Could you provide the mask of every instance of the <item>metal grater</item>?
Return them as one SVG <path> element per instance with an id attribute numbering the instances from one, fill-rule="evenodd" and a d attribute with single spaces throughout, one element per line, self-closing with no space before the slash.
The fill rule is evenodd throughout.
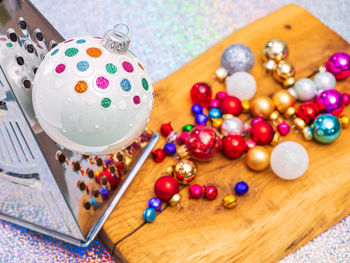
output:
<path id="1" fill-rule="evenodd" d="M 43 132 L 36 120 L 31 102 L 32 81 L 37 68 L 47 52 L 63 39 L 37 10 L 26 0 L 5 0 L 0 5 L 0 166 L 0 218 L 14 223 L 80 246 L 87 246 L 94 238 L 158 140 L 158 134 L 146 130 L 136 142 L 126 149 L 113 155 L 89 156 L 74 153 L 59 147 Z"/>

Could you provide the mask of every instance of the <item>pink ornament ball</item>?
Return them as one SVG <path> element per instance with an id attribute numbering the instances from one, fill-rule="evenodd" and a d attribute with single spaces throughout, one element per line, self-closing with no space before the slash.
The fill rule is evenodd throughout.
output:
<path id="1" fill-rule="evenodd" d="M 290 130 L 290 126 L 284 121 L 278 125 L 277 128 L 277 129 L 281 136 L 285 136 L 288 135 L 288 134 Z"/>
<path id="2" fill-rule="evenodd" d="M 350 76 L 350 55 L 344 52 L 340 52 L 333 54 L 329 59 L 325 65 L 326 70 L 334 75 L 337 80 L 341 80 L 345 79 Z"/>

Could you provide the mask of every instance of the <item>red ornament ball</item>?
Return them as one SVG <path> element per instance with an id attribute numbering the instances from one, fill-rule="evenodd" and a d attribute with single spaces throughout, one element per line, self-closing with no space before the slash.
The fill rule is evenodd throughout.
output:
<path id="1" fill-rule="evenodd" d="M 192 184 L 194 185 L 189 186 L 189 199 L 200 199 L 203 195 L 203 187 L 197 184 Z"/>
<path id="2" fill-rule="evenodd" d="M 178 183 L 173 177 L 169 176 L 161 176 L 156 182 L 154 186 L 154 193 L 155 193 L 157 197 L 166 202 L 170 200 L 175 194 L 179 193 L 179 185 Z"/>
<path id="3" fill-rule="evenodd" d="M 158 163 L 162 162 L 165 158 L 166 156 L 163 149 L 159 148 L 159 149 L 152 151 L 151 150 L 151 155 L 154 161 Z"/>
<path id="4" fill-rule="evenodd" d="M 173 130 L 173 128 L 171 126 L 171 122 L 164 124 L 161 125 L 160 132 L 162 136 L 167 137 Z"/>
<path id="5" fill-rule="evenodd" d="M 297 117 L 304 120 L 306 123 L 307 124 L 311 124 L 316 118 L 319 114 L 319 109 L 318 104 L 314 101 L 310 101 L 305 103 L 304 103 L 298 107 L 297 111 L 296 112 Z"/>
<path id="6" fill-rule="evenodd" d="M 205 161 L 209 160 L 220 150 L 221 146 L 221 140 L 219 135 L 216 130 L 208 126 L 198 126 L 193 128 L 189 134 L 186 141 L 186 147 L 188 151 L 190 156 L 194 159 L 201 161 Z"/>
<path id="7" fill-rule="evenodd" d="M 228 158 L 232 159 L 236 159 L 238 158 L 245 152 L 246 148 L 246 142 L 242 136 L 238 135 L 227 135 L 229 136 L 225 136 L 222 140 L 222 151 L 224 155 Z"/>
<path id="8" fill-rule="evenodd" d="M 205 189 L 204 192 L 204 197 L 210 200 L 214 200 L 216 198 L 217 194 L 217 190 L 216 186 L 206 186 L 205 184 L 204 189 Z"/>
<path id="9" fill-rule="evenodd" d="M 212 96 L 212 90 L 210 86 L 206 83 L 202 82 L 197 82 L 199 83 L 196 83 L 192 86 L 190 96 L 191 94 L 192 103 L 194 104 L 198 104 L 203 107 L 208 107 L 210 103 Z"/>
<path id="10" fill-rule="evenodd" d="M 243 109 L 241 103 L 241 101 L 237 98 L 233 96 L 227 96 L 220 100 L 219 108 L 223 114 L 231 114 L 237 116 L 241 113 Z"/>
<path id="11" fill-rule="evenodd" d="M 252 139 L 259 145 L 265 145 L 270 143 L 274 135 L 274 130 L 271 125 L 267 122 L 265 121 L 261 121 L 252 126 L 250 134 L 251 138 Z"/>

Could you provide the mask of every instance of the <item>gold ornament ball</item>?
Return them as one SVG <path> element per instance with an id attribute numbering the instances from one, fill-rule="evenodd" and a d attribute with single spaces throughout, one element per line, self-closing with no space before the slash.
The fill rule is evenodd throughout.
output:
<path id="1" fill-rule="evenodd" d="M 174 167 L 173 175 L 176 180 L 181 184 L 187 185 L 193 182 L 197 174 L 197 167 L 195 163 L 189 160 L 182 160 L 178 162 Z"/>
<path id="2" fill-rule="evenodd" d="M 277 64 L 275 69 L 273 73 L 274 78 L 279 82 L 282 83 L 287 82 L 285 81 L 290 82 L 291 85 L 294 84 L 294 80 L 295 72 L 294 66 L 290 63 L 286 61 L 282 60 Z"/>
<path id="3" fill-rule="evenodd" d="M 237 202 L 237 200 L 235 196 L 236 195 L 230 194 L 226 196 L 223 199 L 223 204 L 225 208 L 229 208 L 230 209 L 236 206 Z"/>
<path id="4" fill-rule="evenodd" d="M 269 117 L 273 111 L 274 111 L 275 107 L 274 103 L 272 99 L 266 96 L 261 96 L 252 100 L 250 107 L 251 109 L 251 113 L 256 117 L 260 117 L 264 119 L 270 118 Z"/>
<path id="5" fill-rule="evenodd" d="M 256 146 L 248 151 L 246 155 L 246 163 L 249 168 L 255 171 L 261 171 L 265 169 L 269 166 L 270 160 L 270 155 L 268 151 L 262 146 Z"/>
<path id="6" fill-rule="evenodd" d="M 279 61 L 287 57 L 289 52 L 288 49 L 288 45 L 283 40 L 276 38 L 272 39 L 271 39 L 265 44 L 264 51 L 264 52 L 266 59 L 270 60 Z"/>
<path id="7" fill-rule="evenodd" d="M 277 109 L 280 113 L 284 113 L 288 108 L 293 106 L 295 102 L 295 97 L 291 95 L 289 91 L 287 90 L 279 90 L 273 95 L 272 99 Z"/>

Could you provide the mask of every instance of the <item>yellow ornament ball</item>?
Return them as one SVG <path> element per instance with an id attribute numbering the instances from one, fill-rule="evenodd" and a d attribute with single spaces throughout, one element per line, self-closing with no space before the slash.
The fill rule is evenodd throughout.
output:
<path id="1" fill-rule="evenodd" d="M 197 174 L 197 167 L 195 163 L 189 160 L 182 160 L 178 162 L 177 163 L 174 167 L 173 173 L 173 177 L 181 184 L 187 185 L 192 183 L 195 178 Z"/>
<path id="2" fill-rule="evenodd" d="M 273 73 L 274 78 L 279 82 L 283 84 L 284 87 L 288 87 L 294 85 L 295 81 L 294 79 L 295 73 L 295 69 L 293 65 L 289 62 L 282 60 L 277 64 Z"/>
<path id="3" fill-rule="evenodd" d="M 246 163 L 249 168 L 255 171 L 261 171 L 265 169 L 269 166 L 270 160 L 270 155 L 268 151 L 262 146 L 256 146 L 248 151 L 246 155 Z"/>
<path id="4" fill-rule="evenodd" d="M 283 40 L 276 38 L 272 39 L 271 39 L 265 44 L 264 51 L 264 52 L 266 59 L 270 60 L 279 61 L 286 58 L 288 55 L 288 45 Z"/>
<path id="5" fill-rule="evenodd" d="M 261 96 L 252 100 L 250 107 L 252 115 L 256 117 L 260 117 L 264 119 L 267 119 L 275 109 L 275 105 L 272 99 L 266 96 Z"/>

